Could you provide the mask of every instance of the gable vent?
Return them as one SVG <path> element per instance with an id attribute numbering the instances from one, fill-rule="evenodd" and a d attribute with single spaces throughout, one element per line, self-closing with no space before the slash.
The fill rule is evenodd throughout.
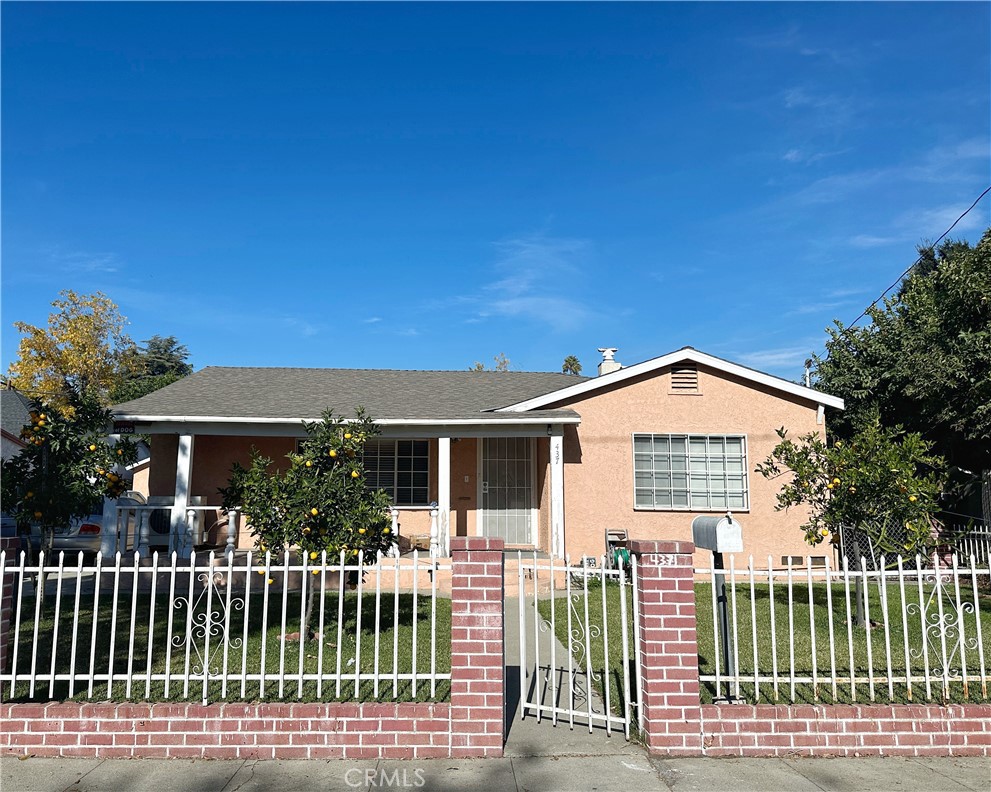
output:
<path id="1" fill-rule="evenodd" d="M 673 392 L 693 393 L 698 391 L 698 373 L 696 365 L 673 366 L 671 374 L 671 386 Z"/>

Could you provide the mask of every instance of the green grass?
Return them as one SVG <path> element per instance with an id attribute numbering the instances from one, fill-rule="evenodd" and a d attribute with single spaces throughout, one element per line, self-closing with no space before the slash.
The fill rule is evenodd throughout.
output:
<path id="1" fill-rule="evenodd" d="M 153 602 L 147 593 L 121 597 L 114 626 L 111 594 L 103 591 L 96 621 L 95 670 L 105 678 L 94 685 L 94 698 L 103 700 L 216 701 L 290 700 L 295 701 L 429 701 L 446 700 L 450 692 L 449 680 L 438 680 L 433 697 L 429 680 L 418 679 L 415 693 L 410 680 L 400 680 L 394 695 L 393 670 L 410 675 L 413 667 L 413 594 L 399 594 L 397 630 L 394 594 L 383 592 L 377 621 L 374 594 L 365 593 L 361 602 L 361 627 L 358 631 L 358 595 L 345 592 L 340 640 L 338 634 L 338 592 L 326 592 L 323 635 L 303 641 L 303 674 L 336 675 L 338 640 L 342 647 L 341 674 L 372 674 L 377 667 L 381 677 L 376 697 L 373 680 L 360 680 L 356 692 L 354 679 L 344 680 L 338 697 L 335 679 L 324 679 L 319 695 L 316 680 L 299 681 L 287 679 L 280 697 L 278 678 L 281 665 L 287 675 L 299 673 L 300 641 L 282 639 L 283 633 L 299 633 L 301 606 L 299 594 L 288 594 L 286 624 L 282 626 L 282 591 L 269 591 L 267 618 L 263 620 L 262 593 L 254 591 L 250 598 L 246 648 L 243 643 L 245 611 L 232 608 L 227 671 L 240 674 L 244 655 L 248 675 L 268 674 L 263 693 L 258 678 L 249 680 L 242 696 L 241 681 L 230 681 L 224 698 L 220 679 L 209 679 L 204 696 L 202 677 L 190 681 L 187 693 L 179 676 L 186 669 L 186 621 L 189 608 L 180 600 L 171 610 L 166 597 L 158 596 L 154 604 L 154 631 L 151 637 L 152 675 L 172 674 L 167 691 L 165 679 L 154 679 L 147 694 L 145 678 L 134 680 L 128 697 L 125 681 L 116 680 L 109 692 L 106 676 L 113 657 L 113 676 L 132 672 L 146 676 L 149 653 L 149 624 Z M 32 648 L 36 649 L 37 673 L 49 675 L 54 654 L 56 675 L 69 675 L 72 665 L 73 597 L 63 595 L 58 622 L 58 639 L 55 643 L 55 596 L 47 596 L 40 618 L 37 645 L 33 647 L 35 598 L 23 598 L 16 673 L 31 674 Z M 93 623 L 92 593 L 86 596 L 90 607 L 81 606 L 75 656 L 76 687 L 70 697 L 69 679 L 57 679 L 50 697 L 48 679 L 37 681 L 33 697 L 26 681 L 18 681 L 13 697 L 6 682 L 3 691 L 5 701 L 80 700 L 88 698 L 88 683 L 78 675 L 89 672 Z M 416 667 L 419 675 L 431 672 L 431 596 L 418 595 L 416 613 Z M 450 673 L 451 600 L 437 597 L 435 672 Z M 222 672 L 224 656 L 216 635 L 211 635 L 210 669 Z M 182 645 L 169 648 L 168 623 L 170 609 L 173 621 L 171 635 Z M 319 629 L 319 599 L 310 625 L 313 632 Z M 132 603 L 135 623 L 133 653 L 129 644 Z M 198 663 L 197 651 L 190 647 L 189 667 L 194 670 Z M 203 654 L 206 643 L 201 630 L 195 644 Z M 375 657 L 376 634 L 379 642 L 378 663 Z M 202 604 L 193 613 L 205 612 Z"/>
<path id="2" fill-rule="evenodd" d="M 928 643 L 924 635 L 920 613 L 911 611 L 921 603 L 917 583 L 906 581 L 904 604 L 898 585 L 889 584 L 885 609 L 876 583 L 868 587 L 867 607 L 873 627 L 857 627 L 848 613 L 844 585 L 813 583 L 810 607 L 808 584 L 797 580 L 792 591 L 794 621 L 789 629 L 788 588 L 778 579 L 773 586 L 774 610 L 773 642 L 771 623 L 771 593 L 766 582 L 755 584 L 752 610 L 749 583 L 736 585 L 737 653 L 740 675 L 752 678 L 740 683 L 740 695 L 749 702 L 776 703 L 863 703 L 871 701 L 870 672 L 874 675 L 874 701 L 879 703 L 938 702 L 989 702 L 991 695 L 972 679 L 980 674 L 980 659 L 977 648 L 966 648 L 967 673 L 972 680 L 965 692 L 962 682 L 951 680 L 946 698 L 935 674 L 942 666 L 938 634 Z M 606 622 L 609 634 L 609 657 L 603 658 L 603 635 L 591 637 L 592 667 L 608 681 L 613 712 L 620 712 L 622 677 L 622 656 L 619 584 L 606 583 Z M 715 675 L 715 656 L 711 587 L 708 582 L 696 584 L 699 674 Z M 982 633 L 985 670 L 991 674 L 991 596 L 985 591 L 977 592 L 978 613 L 963 613 L 964 635 L 968 642 L 976 638 L 979 612 Z M 913 681 L 910 699 L 906 682 L 893 682 L 890 691 L 886 678 L 904 676 L 906 634 L 912 675 L 923 675 L 926 658 L 933 680 L 929 696 L 924 682 Z M 761 681 L 755 690 L 752 624 L 756 622 L 758 665 L 761 675 L 771 676 L 773 644 L 779 677 L 777 697 L 770 681 Z M 589 584 L 589 614 L 592 624 L 602 625 L 601 587 L 598 582 Z M 558 639 L 567 647 L 567 600 L 561 597 L 554 599 Z M 793 695 L 790 680 L 792 666 L 796 677 L 813 677 L 813 635 L 819 683 L 796 682 Z M 710 703 L 717 693 L 712 681 L 702 683 L 702 701 Z M 969 582 L 961 582 L 961 602 L 974 603 L 974 593 Z M 828 637 L 830 596 L 835 640 L 833 661 Z M 839 680 L 834 698 L 832 683 L 824 683 L 821 677 L 830 675 L 833 662 Z M 628 587 L 629 633 L 632 643 L 634 615 L 631 592 Z M 544 599 L 537 604 L 543 618 L 550 618 L 551 599 Z M 889 672 L 885 647 L 885 624 L 893 658 Z M 858 680 L 851 691 L 850 644 L 853 648 L 853 671 Z M 932 593 L 932 585 L 924 585 L 921 600 L 924 605 Z M 855 614 L 855 586 L 850 586 L 850 611 Z M 944 614 L 955 616 L 955 609 L 944 602 Z M 956 637 L 948 637 L 948 655 L 956 644 Z M 910 610 L 907 621 L 902 619 L 903 605 Z M 951 668 L 960 669 L 959 651 Z M 595 683 L 604 699 L 604 682 Z M 935 601 L 927 613 L 936 613 Z"/>

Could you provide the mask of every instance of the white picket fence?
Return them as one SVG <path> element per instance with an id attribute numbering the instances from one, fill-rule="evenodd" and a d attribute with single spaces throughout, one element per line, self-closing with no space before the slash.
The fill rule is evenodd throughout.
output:
<path id="1" fill-rule="evenodd" d="M 770 557 L 765 568 L 756 568 L 752 555 L 741 569 L 729 555 L 727 569 L 699 568 L 694 571 L 705 582 L 696 586 L 699 624 L 700 681 L 714 692 L 714 699 L 775 702 L 840 702 L 989 701 L 991 654 L 991 570 L 972 556 L 965 561 L 953 555 L 948 564 L 938 553 L 932 557 L 880 557 L 877 571 L 863 558 L 858 572 L 846 562 L 835 570 L 827 557 L 820 567 L 809 558 L 804 565 L 775 569 Z"/>
<path id="2" fill-rule="evenodd" d="M 0 579 L 13 579 L 16 596 L 8 671 L 0 676 L 0 700 L 48 700 L 70 698 L 129 700 L 332 699 L 432 700 L 446 696 L 450 678 L 450 600 L 439 593 L 437 580 L 451 569 L 449 561 L 421 558 L 419 552 L 403 559 L 379 557 L 377 565 L 339 558 L 233 554 L 216 556 L 213 552 L 184 560 L 171 556 L 97 558 L 95 566 L 84 566 L 82 556 L 28 565 L 24 555 L 0 554 Z M 311 589 L 315 592 L 309 635 L 299 632 Z M 39 587 L 39 571 L 46 579 Z"/>

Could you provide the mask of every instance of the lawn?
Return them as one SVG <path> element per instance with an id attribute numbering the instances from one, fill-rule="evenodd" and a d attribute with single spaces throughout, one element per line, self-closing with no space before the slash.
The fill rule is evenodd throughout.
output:
<path id="1" fill-rule="evenodd" d="M 966 691 L 960 678 L 961 660 L 956 631 L 946 631 L 946 652 L 951 670 L 948 696 L 943 696 L 941 671 L 943 651 L 938 632 L 931 631 L 927 642 L 918 606 L 922 602 L 927 617 L 934 622 L 939 612 L 931 584 L 924 584 L 920 595 L 916 581 L 906 582 L 904 601 L 898 584 L 889 582 L 884 603 L 876 582 L 868 586 L 867 609 L 872 627 L 857 627 L 848 615 L 845 586 L 841 583 L 812 583 L 811 592 L 806 582 L 796 580 L 791 592 L 792 618 L 789 624 L 789 588 L 777 578 L 771 591 L 765 582 L 755 582 L 753 598 L 748 581 L 736 585 L 735 614 L 738 635 L 737 660 L 742 683 L 731 691 L 749 702 L 776 703 L 865 703 L 873 701 L 880 703 L 991 701 L 986 682 L 991 674 L 991 595 L 979 589 L 976 599 L 969 580 L 961 580 L 960 601 L 978 607 L 963 613 L 964 658 L 969 681 Z M 606 612 L 609 637 L 608 668 L 603 653 L 603 636 L 592 634 L 591 645 L 592 667 L 609 681 L 612 710 L 621 712 L 622 656 L 619 583 L 607 582 L 606 587 Z M 701 676 L 715 676 L 716 664 L 711 588 L 707 581 L 695 585 L 698 626 L 699 671 Z M 602 625 L 601 583 L 589 581 L 589 615 L 591 624 Z M 567 646 L 567 599 L 554 598 L 558 639 Z M 956 617 L 955 593 L 951 584 L 943 610 L 944 616 Z M 925 676 L 927 662 L 931 684 L 915 679 L 910 686 L 904 681 L 907 654 L 912 677 Z M 702 681 L 702 702 L 711 702 L 716 695 L 714 681 Z M 537 606 L 545 619 L 550 617 L 551 599 L 542 599 Z M 629 636 L 633 636 L 632 592 L 628 586 Z M 754 637 L 756 632 L 758 680 L 754 682 Z M 855 586 L 850 586 L 850 612 L 855 613 Z M 834 638 L 832 653 L 829 639 L 830 611 Z M 777 686 L 769 679 L 777 667 Z M 733 589 L 728 590 L 733 619 Z M 829 678 L 835 667 L 836 689 Z M 983 659 L 985 685 L 980 679 Z M 978 616 L 982 642 L 978 645 Z M 604 698 L 604 684 L 596 683 Z M 851 687 L 851 667 L 855 682 Z"/>
<path id="2" fill-rule="evenodd" d="M 148 593 L 122 596 L 114 610 L 111 592 L 102 591 L 94 626 L 92 594 L 88 606 L 80 609 L 73 652 L 73 597 L 63 595 L 56 629 L 55 596 L 46 597 L 38 621 L 37 642 L 34 637 L 36 599 L 24 596 L 16 668 L 19 679 L 12 696 L 9 681 L 3 684 L 4 701 L 75 700 L 232 701 L 275 700 L 308 701 L 426 701 L 447 700 L 450 690 L 449 678 L 432 682 L 423 675 L 450 673 L 451 600 L 418 594 L 415 617 L 413 594 L 384 592 L 377 608 L 373 592 L 363 595 L 359 612 L 357 593 L 347 592 L 340 601 L 336 590 L 325 593 L 323 604 L 323 632 L 299 642 L 298 635 L 302 605 L 299 594 L 268 593 L 266 610 L 262 593 L 252 593 L 247 608 L 230 608 L 229 642 L 222 641 L 226 618 L 211 619 L 208 644 L 206 623 L 193 624 L 194 642 L 186 642 L 188 610 L 185 600 L 177 600 L 174 608 L 163 595 L 152 599 Z M 318 598 L 311 625 L 314 633 L 320 629 L 320 604 Z M 210 673 L 205 685 L 201 666 L 205 655 Z M 37 675 L 33 695 L 28 680 L 33 668 Z M 88 675 L 91 667 L 96 675 L 91 697 Z M 223 615 L 223 596 L 211 609 Z M 202 603 L 194 609 L 194 618 L 206 613 Z M 431 630 L 432 610 L 436 610 L 435 628 Z M 54 656 L 55 682 L 50 682 Z M 419 677 L 413 687 L 413 667 Z M 107 689 L 111 672 L 115 681 Z"/>

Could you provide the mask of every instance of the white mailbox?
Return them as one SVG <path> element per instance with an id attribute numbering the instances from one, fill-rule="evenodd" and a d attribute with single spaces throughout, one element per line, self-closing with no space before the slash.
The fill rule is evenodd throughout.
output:
<path id="1" fill-rule="evenodd" d="M 731 513 L 727 512 L 725 516 L 699 516 L 694 518 L 692 524 L 693 540 L 696 547 L 700 549 L 707 549 L 715 553 L 738 553 L 743 552 L 742 529 L 740 522 L 734 519 Z"/>

